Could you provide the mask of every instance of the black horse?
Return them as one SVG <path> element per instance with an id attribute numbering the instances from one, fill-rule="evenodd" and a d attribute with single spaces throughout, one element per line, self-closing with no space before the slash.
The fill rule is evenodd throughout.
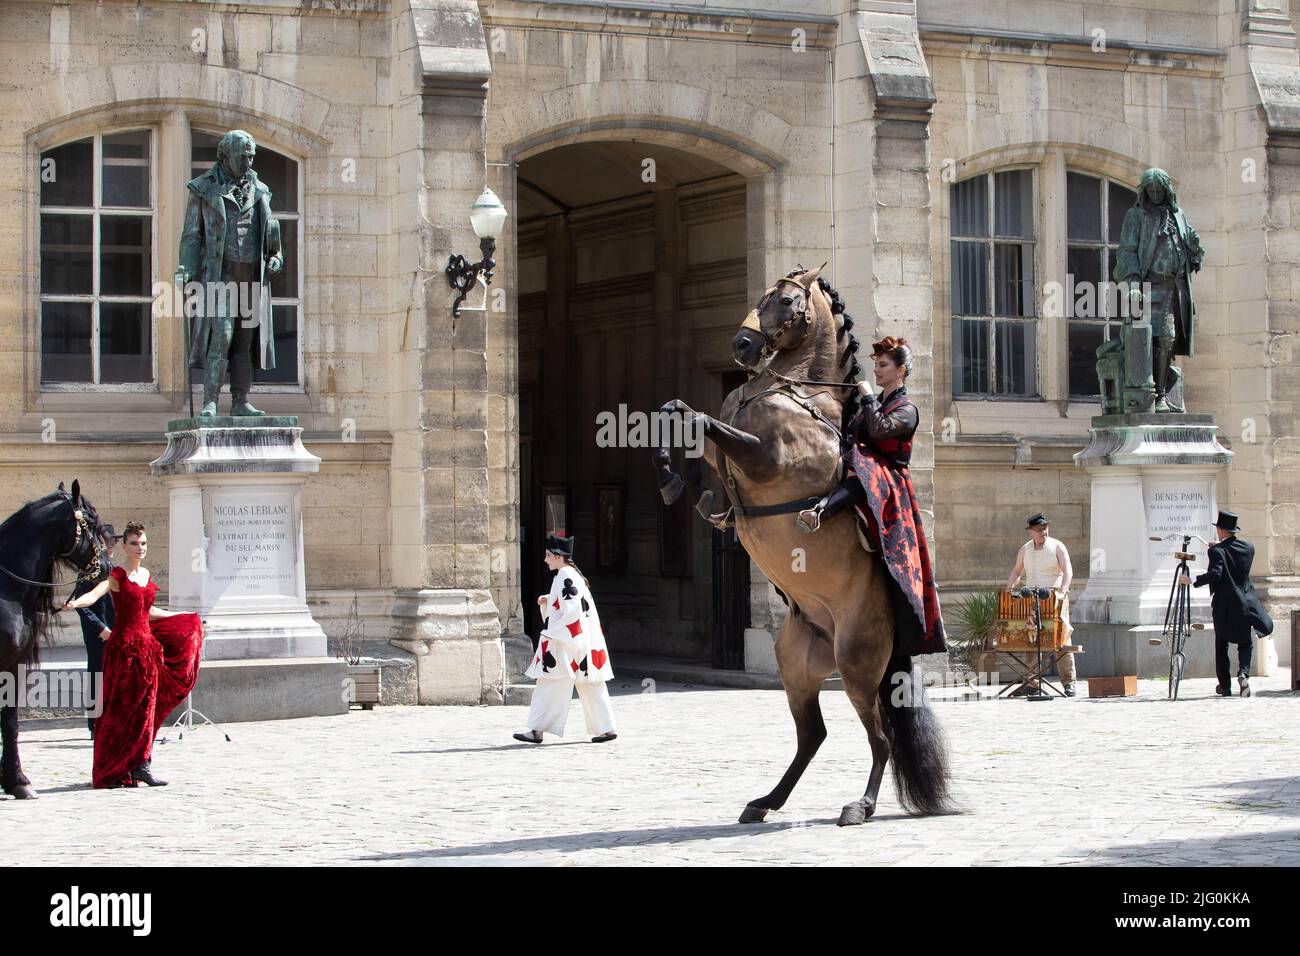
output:
<path id="1" fill-rule="evenodd" d="M 74 480 L 70 494 L 61 482 L 56 491 L 23 506 L 0 525 L 0 681 L 6 681 L 10 692 L 0 704 L 0 730 L 3 740 L 3 753 L 0 757 L 0 789 L 21 800 L 38 797 L 22 770 L 18 750 L 18 718 L 16 692 L 20 684 L 18 668 L 36 663 L 41 639 L 48 633 L 52 616 L 56 612 L 54 570 L 57 561 L 75 570 L 79 577 L 100 575 L 109 550 L 106 532 L 92 504 L 80 494 L 79 482 Z"/>

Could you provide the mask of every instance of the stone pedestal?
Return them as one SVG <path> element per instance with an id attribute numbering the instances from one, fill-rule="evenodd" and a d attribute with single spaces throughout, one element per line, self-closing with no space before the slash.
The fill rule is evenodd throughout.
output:
<path id="1" fill-rule="evenodd" d="M 1086 650 L 1076 660 L 1080 677 L 1134 674 L 1144 678 L 1168 675 L 1169 645 L 1150 646 L 1148 641 L 1161 635 L 1177 560 L 1173 555 L 1180 543 L 1152 541 L 1150 537 L 1189 532 L 1215 542 L 1214 522 L 1218 511 L 1216 484 L 1221 469 L 1231 461 L 1232 453 L 1219 444 L 1211 415 L 1152 413 L 1093 417 L 1088 448 L 1074 456 L 1076 466 L 1087 469 L 1091 479 L 1091 516 L 1088 584 L 1082 596 L 1072 604 L 1073 639 Z M 1208 624 L 1204 631 L 1193 631 L 1188 640 L 1186 677 L 1214 677 L 1213 631 L 1210 627 L 1210 595 L 1207 587 L 1192 590 L 1192 620 Z M 1205 570 L 1204 546 L 1193 540 L 1192 550 L 1199 560 L 1190 563 L 1192 578 Z"/>
<path id="2" fill-rule="evenodd" d="M 204 673 L 195 689 L 197 707 L 199 695 L 221 696 L 215 678 L 229 671 L 242 689 L 238 705 L 229 701 L 212 703 L 228 721 L 346 712 L 344 662 L 326 657 L 326 636 L 309 611 L 306 600 L 300 493 L 307 475 L 318 472 L 320 459 L 304 449 L 296 416 L 188 418 L 168 422 L 168 447 L 150 466 L 151 474 L 162 477 L 169 490 L 170 520 L 169 609 L 200 612 L 204 620 Z M 206 664 L 223 661 L 245 662 L 234 670 Z"/>

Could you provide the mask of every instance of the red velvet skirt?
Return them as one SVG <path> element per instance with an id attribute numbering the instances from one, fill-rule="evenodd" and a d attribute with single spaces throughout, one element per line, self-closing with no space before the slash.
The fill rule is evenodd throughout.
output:
<path id="1" fill-rule="evenodd" d="M 95 788 L 135 785 L 130 772 L 150 759 L 153 741 L 162 720 L 186 698 L 197 679 L 202 641 L 202 628 L 198 614 L 188 613 L 149 621 L 149 630 L 113 636 L 105 645 L 102 697 L 104 702 L 102 714 L 96 719 L 92 781 Z"/>

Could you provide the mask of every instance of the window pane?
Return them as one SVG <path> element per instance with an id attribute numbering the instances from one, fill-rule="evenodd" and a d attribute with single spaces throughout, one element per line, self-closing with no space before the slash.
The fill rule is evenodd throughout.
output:
<path id="1" fill-rule="evenodd" d="M 93 294 L 92 241 L 92 215 L 43 213 L 41 217 L 41 294 Z"/>
<path id="2" fill-rule="evenodd" d="M 1066 268 L 1072 282 L 1067 294 L 1066 313 L 1069 318 L 1076 318 L 1076 305 L 1079 318 L 1099 318 L 1104 314 L 1099 296 L 1103 298 L 1101 286 L 1102 277 L 1100 273 L 1101 263 L 1105 250 L 1095 247 L 1068 246 Z"/>
<path id="3" fill-rule="evenodd" d="M 298 307 L 274 305 L 273 310 L 276 368 L 272 370 L 263 370 L 254 365 L 254 383 L 267 383 L 296 384 L 298 379 L 298 324 L 297 319 Z"/>
<path id="4" fill-rule="evenodd" d="M 102 202 L 103 206 L 150 207 L 150 179 L 149 175 L 150 143 L 149 132 L 141 130 L 102 137 Z"/>
<path id="5" fill-rule="evenodd" d="M 219 135 L 199 130 L 191 130 L 191 162 L 194 167 L 194 176 L 200 175 L 208 170 L 217 160 L 216 148 L 219 141 Z"/>
<path id="6" fill-rule="evenodd" d="M 1072 323 L 1069 328 L 1069 395 L 1080 397 L 1097 397 L 1100 393 L 1096 367 L 1097 356 L 1095 350 L 1103 344 L 1103 325 Z"/>
<path id="7" fill-rule="evenodd" d="M 42 153 L 40 166 L 41 204 L 45 206 L 77 206 L 88 207 L 92 205 L 93 180 L 93 140 L 88 138 L 63 145 Z"/>
<path id="8" fill-rule="evenodd" d="M 950 212 L 951 220 L 951 236 L 982 237 L 988 236 L 987 195 L 987 177 L 982 175 L 951 185 L 950 190 L 951 208 Z"/>
<path id="9" fill-rule="evenodd" d="M 1030 322 L 997 322 L 995 326 L 997 357 L 997 371 L 994 392 L 1001 395 L 1031 395 L 1036 392 L 1035 369 L 1035 324 Z"/>
<path id="10" fill-rule="evenodd" d="M 1109 206 L 1108 210 L 1109 230 L 1107 238 L 1110 244 L 1118 244 L 1120 237 L 1124 216 L 1136 201 L 1137 195 L 1135 191 L 1126 188 L 1111 181 L 1108 185 L 1109 193 Z"/>
<path id="11" fill-rule="evenodd" d="M 1002 236 L 1033 238 L 1032 191 L 1032 179 L 1030 170 L 1014 170 L 995 174 L 994 198 L 995 206 L 995 235 Z"/>
<path id="12" fill-rule="evenodd" d="M 100 275 L 101 295 L 132 295 L 147 296 L 151 294 L 151 220 L 147 217 L 103 215 L 101 219 L 101 270 Z"/>
<path id="13" fill-rule="evenodd" d="M 1101 180 L 1076 173 L 1067 173 L 1067 235 L 1070 240 L 1101 240 L 1101 213 L 1100 196 Z"/>
<path id="14" fill-rule="evenodd" d="M 951 272 L 952 308 L 954 315 L 988 315 L 987 263 L 988 247 L 986 243 L 957 241 L 952 241 Z"/>
<path id="15" fill-rule="evenodd" d="M 988 322 L 984 320 L 953 319 L 952 373 L 954 393 L 985 393 L 988 388 Z"/>
<path id="16" fill-rule="evenodd" d="M 1035 314 L 1033 278 L 1032 245 L 997 243 L 994 250 L 995 282 L 996 288 L 995 315 L 1027 317 Z"/>
<path id="17" fill-rule="evenodd" d="M 297 196 L 297 163 L 280 154 L 259 146 L 256 153 L 254 167 L 260 179 L 272 191 L 271 203 L 273 212 L 294 212 L 298 211 Z"/>
<path id="18" fill-rule="evenodd" d="M 91 355 L 91 303 L 43 302 L 41 308 L 41 326 L 42 346 L 41 379 L 43 383 L 58 382 L 92 382 Z"/>
<path id="19" fill-rule="evenodd" d="M 100 304 L 100 383 L 152 382 L 150 303 L 108 303 Z"/>
<path id="20" fill-rule="evenodd" d="M 278 275 L 270 277 L 273 298 L 298 298 L 298 220 L 280 219 L 283 266 L 281 271 Z"/>

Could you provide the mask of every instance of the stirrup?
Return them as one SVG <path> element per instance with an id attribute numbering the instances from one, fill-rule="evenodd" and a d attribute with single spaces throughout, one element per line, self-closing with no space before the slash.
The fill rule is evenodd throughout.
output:
<path id="1" fill-rule="evenodd" d="M 820 505 L 799 512 L 795 524 L 797 529 L 805 533 L 814 533 L 820 530 L 821 517 L 822 511 Z M 812 516 L 810 520 L 804 516 Z"/>

